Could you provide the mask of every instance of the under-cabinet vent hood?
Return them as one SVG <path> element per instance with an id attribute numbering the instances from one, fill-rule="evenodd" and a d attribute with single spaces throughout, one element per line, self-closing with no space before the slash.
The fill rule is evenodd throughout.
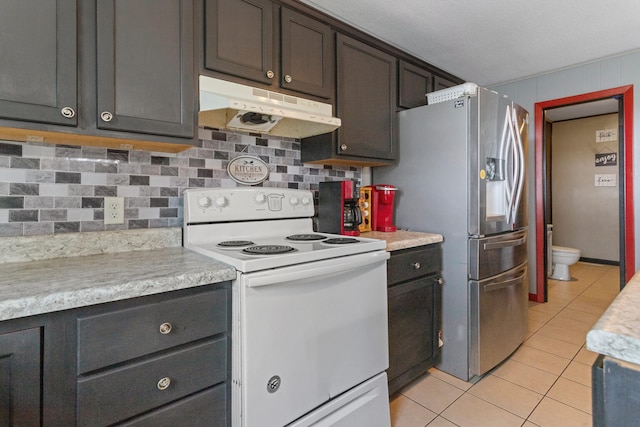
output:
<path id="1" fill-rule="evenodd" d="M 301 138 L 327 133 L 337 129 L 341 124 L 340 119 L 332 116 L 332 106 L 327 104 L 213 78 L 205 76 L 200 76 L 200 100 L 199 125 L 223 129 L 231 129 L 286 137 Z"/>

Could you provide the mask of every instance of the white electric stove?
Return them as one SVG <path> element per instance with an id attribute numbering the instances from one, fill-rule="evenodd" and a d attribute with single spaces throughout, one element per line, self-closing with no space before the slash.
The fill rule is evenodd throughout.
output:
<path id="1" fill-rule="evenodd" d="M 184 246 L 237 268 L 237 276 L 232 285 L 232 426 L 237 427 L 300 427 L 313 426 L 390 427 L 386 371 L 388 364 L 386 261 L 389 257 L 384 241 L 314 232 L 311 219 L 314 213 L 313 198 L 310 191 L 270 188 L 187 189 L 184 194 Z"/>

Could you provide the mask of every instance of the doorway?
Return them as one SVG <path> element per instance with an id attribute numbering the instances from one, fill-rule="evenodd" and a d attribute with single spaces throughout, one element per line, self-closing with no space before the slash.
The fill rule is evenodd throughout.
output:
<path id="1" fill-rule="evenodd" d="M 536 293 L 530 294 L 530 300 L 538 302 L 547 302 L 546 257 L 547 242 L 546 235 L 546 226 L 548 222 L 547 197 L 547 159 L 545 147 L 546 138 L 549 128 L 545 118 L 545 111 L 552 109 L 567 106 L 583 104 L 606 99 L 617 99 L 619 104 L 618 113 L 620 118 L 618 158 L 619 218 L 620 286 L 622 288 L 635 272 L 635 249 L 633 207 L 632 143 L 633 137 L 633 86 L 629 85 L 617 88 L 543 102 L 535 103 L 535 184 L 536 226 Z"/>

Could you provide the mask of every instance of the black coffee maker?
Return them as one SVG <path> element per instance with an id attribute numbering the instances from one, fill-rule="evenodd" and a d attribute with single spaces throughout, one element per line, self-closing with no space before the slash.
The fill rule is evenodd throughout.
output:
<path id="1" fill-rule="evenodd" d="M 356 182 L 349 180 L 344 181 L 322 182 L 319 185 L 318 220 L 318 231 L 328 233 L 356 236 L 360 235 L 359 226 L 362 221 L 361 212 L 358 203 L 360 192 Z"/>

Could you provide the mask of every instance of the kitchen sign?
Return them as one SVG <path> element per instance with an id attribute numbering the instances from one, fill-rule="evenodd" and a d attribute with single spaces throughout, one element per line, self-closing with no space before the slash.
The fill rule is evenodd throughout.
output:
<path id="1" fill-rule="evenodd" d="M 241 155 L 231 160 L 227 167 L 227 172 L 230 178 L 238 183 L 246 185 L 256 185 L 266 180 L 269 175 L 269 169 L 267 164 L 261 159 L 257 157 L 248 155 Z"/>
<path id="2" fill-rule="evenodd" d="M 601 166 L 616 166 L 617 164 L 617 153 L 599 153 L 595 154 L 595 165 L 596 167 Z"/>

